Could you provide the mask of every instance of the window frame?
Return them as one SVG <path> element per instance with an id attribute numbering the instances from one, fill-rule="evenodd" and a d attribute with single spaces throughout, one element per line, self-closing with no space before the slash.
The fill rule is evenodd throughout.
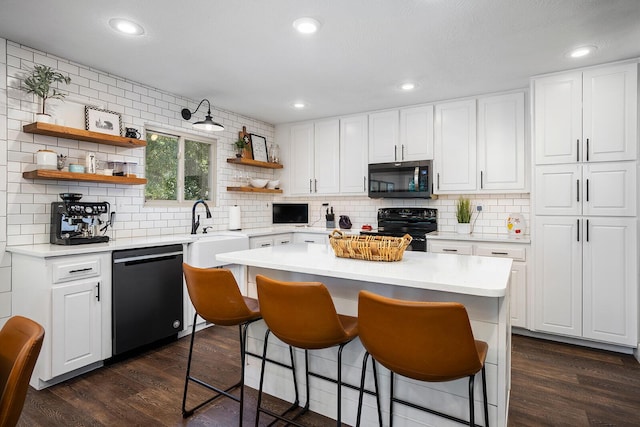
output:
<path id="1" fill-rule="evenodd" d="M 177 196 L 176 200 L 148 200 L 146 197 L 146 186 L 144 196 L 144 206 L 155 207 L 180 207 L 185 206 L 189 207 L 193 205 L 194 200 L 184 200 L 185 156 L 185 141 L 192 141 L 209 145 L 209 196 L 205 201 L 212 207 L 214 207 L 217 194 L 216 190 L 217 180 L 217 145 L 218 139 L 187 132 L 180 129 L 171 129 L 153 125 L 144 125 L 146 142 L 146 135 L 157 133 L 172 136 L 178 138 L 178 168 L 176 180 L 179 184 L 177 189 Z M 145 149 L 145 173 L 147 165 L 146 148 Z"/>

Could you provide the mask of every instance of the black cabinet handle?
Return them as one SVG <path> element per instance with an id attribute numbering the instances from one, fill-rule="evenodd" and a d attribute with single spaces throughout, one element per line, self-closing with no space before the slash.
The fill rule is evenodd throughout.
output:
<path id="1" fill-rule="evenodd" d="M 480 182 L 481 180 L 480 185 L 481 183 L 480 188 L 483 189 L 483 171 L 480 171 L 480 179 L 481 177 Z"/>
<path id="2" fill-rule="evenodd" d="M 317 179 L 314 179 L 315 191 L 313 192 L 317 193 Z"/>
<path id="3" fill-rule="evenodd" d="M 404 160 L 404 149 L 405 147 L 403 143 L 401 146 L 401 160 Z"/>
<path id="4" fill-rule="evenodd" d="M 459 250 L 455 249 L 451 249 L 445 248 L 444 247 L 443 252 L 456 252 Z"/>
<path id="5" fill-rule="evenodd" d="M 587 138 L 586 141 L 586 161 L 589 161 L 589 138 Z"/>
<path id="6" fill-rule="evenodd" d="M 365 192 L 367 191 L 366 180 L 366 176 L 364 176 L 363 179 L 363 191 Z"/>
<path id="7" fill-rule="evenodd" d="M 586 182 L 586 202 L 589 202 L 589 179 L 587 179 Z"/>
<path id="8" fill-rule="evenodd" d="M 589 224 L 590 220 L 588 218 L 586 221 L 586 241 L 589 242 Z"/>
<path id="9" fill-rule="evenodd" d="M 97 301 L 100 301 L 100 282 L 98 282 L 96 286 L 97 291 L 96 296 Z"/>
<path id="10" fill-rule="evenodd" d="M 394 145 L 394 161 L 397 161 L 397 145 Z"/>
<path id="11" fill-rule="evenodd" d="M 577 162 L 579 162 L 579 151 L 580 145 L 579 138 L 576 142 L 577 146 L 576 154 L 577 158 Z"/>
<path id="12" fill-rule="evenodd" d="M 577 219 L 577 240 L 579 243 L 580 239 L 580 221 L 581 220 Z"/>
<path id="13" fill-rule="evenodd" d="M 309 193 L 312 193 L 312 179 L 309 179 Z"/>
<path id="14" fill-rule="evenodd" d="M 437 188 L 439 191 L 440 187 L 440 176 L 438 172 L 437 174 Z"/>
<path id="15" fill-rule="evenodd" d="M 498 252 L 492 251 L 491 254 L 494 255 L 506 255 L 504 256 L 508 255 L 508 252 Z"/>
<path id="16" fill-rule="evenodd" d="M 579 194 L 580 195 L 579 179 L 575 182 L 577 182 L 577 202 L 581 201 L 580 200 Z"/>
<path id="17" fill-rule="evenodd" d="M 87 268 L 78 269 L 70 270 L 69 273 L 71 274 L 75 273 L 79 273 L 93 270 L 93 268 L 89 267 Z"/>

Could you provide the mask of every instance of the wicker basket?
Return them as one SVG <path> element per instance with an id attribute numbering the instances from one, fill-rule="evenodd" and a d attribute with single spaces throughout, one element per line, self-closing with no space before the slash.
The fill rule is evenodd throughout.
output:
<path id="1" fill-rule="evenodd" d="M 345 236 L 340 230 L 334 230 L 329 237 L 330 243 L 337 257 L 376 261 L 401 261 L 405 250 L 409 245 L 413 238 L 408 234 L 402 237 L 372 236 L 356 236 L 358 235 Z"/>

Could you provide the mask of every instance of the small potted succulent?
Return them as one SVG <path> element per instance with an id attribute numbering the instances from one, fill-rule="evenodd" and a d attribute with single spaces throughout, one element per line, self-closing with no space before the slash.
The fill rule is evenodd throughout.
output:
<path id="1" fill-rule="evenodd" d="M 458 223 L 456 227 L 456 232 L 462 234 L 470 234 L 471 230 L 470 222 L 471 220 L 471 204 L 470 199 L 461 196 L 456 202 L 456 217 Z"/>
<path id="2" fill-rule="evenodd" d="M 47 99 L 63 99 L 67 95 L 56 88 L 51 86 L 55 83 L 61 83 L 70 84 L 71 80 L 70 76 L 65 76 L 61 73 L 46 65 L 35 65 L 29 74 L 25 79 L 23 83 L 22 90 L 28 93 L 33 94 L 42 99 L 42 107 L 39 113 L 36 114 L 36 121 L 44 122 L 48 123 L 51 122 L 51 116 L 46 113 L 46 103 Z"/>
<path id="3" fill-rule="evenodd" d="M 240 138 L 233 143 L 236 153 L 236 157 L 241 159 L 243 151 L 246 147 L 245 141 Z"/>

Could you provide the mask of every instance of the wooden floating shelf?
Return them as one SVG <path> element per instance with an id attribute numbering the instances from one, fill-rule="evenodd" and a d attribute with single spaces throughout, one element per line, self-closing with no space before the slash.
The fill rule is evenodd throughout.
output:
<path id="1" fill-rule="evenodd" d="M 128 176 L 112 176 L 95 174 L 77 173 L 53 170 L 42 170 L 23 172 L 23 178 L 28 179 L 56 180 L 69 181 L 75 181 L 96 182 L 116 184 L 135 185 L 146 184 L 148 179 Z"/>
<path id="2" fill-rule="evenodd" d="M 281 194 L 284 192 L 280 189 L 269 189 L 265 188 L 245 187 L 227 187 L 227 191 L 237 192 L 260 193 L 264 193 Z"/>
<path id="3" fill-rule="evenodd" d="M 284 165 L 277 163 L 259 161 L 251 159 L 243 158 L 227 158 L 227 163 L 238 164 L 242 165 L 253 166 L 272 169 L 282 169 Z"/>
<path id="4" fill-rule="evenodd" d="M 133 138 L 129 138 L 90 131 L 82 129 L 72 128 L 48 123 L 36 122 L 22 126 L 25 133 L 37 134 L 49 136 L 83 141 L 116 146 L 130 148 L 146 147 L 146 141 Z"/>

